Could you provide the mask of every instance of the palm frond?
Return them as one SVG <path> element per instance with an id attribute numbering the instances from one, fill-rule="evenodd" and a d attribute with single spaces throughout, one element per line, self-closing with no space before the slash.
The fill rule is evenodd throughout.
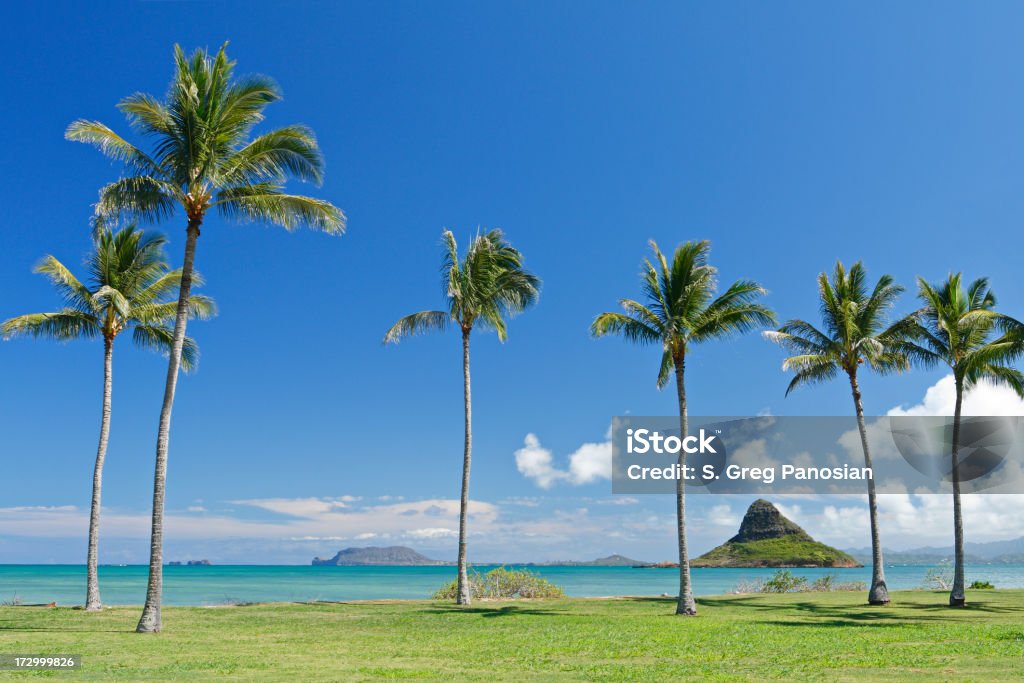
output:
<path id="1" fill-rule="evenodd" d="M 139 324 L 134 326 L 132 337 L 134 343 L 141 348 L 158 352 L 166 356 L 171 352 L 173 345 L 174 327 L 156 324 Z M 199 360 L 199 351 L 198 346 L 192 338 L 186 337 L 183 342 L 181 358 L 181 368 L 187 373 L 197 368 Z"/>
<path id="2" fill-rule="evenodd" d="M 80 338 L 93 338 L 100 334 L 101 327 L 96 317 L 81 311 L 68 308 L 57 312 L 28 314 L 11 318 L 0 324 L 0 333 L 6 340 L 18 336 L 44 337 L 64 341 Z"/>
<path id="3" fill-rule="evenodd" d="M 344 213 L 327 201 L 304 196 L 283 193 L 279 185 L 268 183 L 224 189 L 214 204 L 224 217 L 265 222 L 283 227 L 290 230 L 305 226 L 331 234 L 339 234 L 345 231 L 346 219 Z"/>
<path id="4" fill-rule="evenodd" d="M 392 326 L 384 336 L 383 343 L 397 343 L 403 338 L 434 330 L 444 331 L 451 324 L 451 317 L 449 313 L 441 311 L 423 311 L 403 317 Z"/>

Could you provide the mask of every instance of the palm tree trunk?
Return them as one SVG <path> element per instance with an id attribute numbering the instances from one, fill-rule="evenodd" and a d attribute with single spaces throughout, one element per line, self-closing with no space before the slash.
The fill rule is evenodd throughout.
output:
<path id="1" fill-rule="evenodd" d="M 104 337 L 104 382 L 101 427 L 94 469 L 93 478 L 87 558 L 87 584 L 86 611 L 97 611 L 101 609 L 101 603 L 98 574 L 98 547 L 99 523 L 101 504 L 102 472 L 109 439 L 112 391 L 112 358 L 113 338 Z"/>
<path id="2" fill-rule="evenodd" d="M 872 582 L 868 597 L 869 605 L 884 605 L 890 603 L 884 572 L 884 562 L 879 530 L 877 500 L 873 477 L 868 477 L 867 482 L 872 551 Z M 849 374 L 859 431 L 862 444 L 865 466 L 868 470 L 872 470 L 872 461 L 868 441 L 861 395 L 855 371 Z"/>
<path id="3" fill-rule="evenodd" d="M 178 374 L 188 318 L 188 305 L 193 275 L 195 250 L 201 219 L 190 218 L 187 229 L 184 258 L 174 331 L 159 425 L 155 469 L 153 499 L 149 572 L 145 605 L 136 632 L 159 632 L 161 628 L 163 522 L 170 422 Z"/>
<path id="4" fill-rule="evenodd" d="M 463 330 L 462 336 L 463 356 L 464 391 L 464 417 L 465 421 L 464 454 L 460 506 L 458 557 L 458 587 L 457 604 L 468 606 L 471 602 L 471 592 L 468 577 L 466 552 L 467 526 L 472 440 L 470 360 L 470 330 Z"/>
<path id="5" fill-rule="evenodd" d="M 685 520 L 685 484 L 684 477 L 680 476 L 676 483 L 677 532 L 679 564 L 679 592 L 676 611 L 676 615 L 697 615 L 695 600 L 693 596 L 687 546 Z M 685 438 L 688 433 L 688 418 L 684 378 L 685 358 L 681 356 L 675 361 L 675 370 L 679 408 L 680 428 L 680 438 Z M 684 474 L 686 463 L 686 452 L 680 448 L 679 460 L 680 472 Z"/>
<path id="6" fill-rule="evenodd" d="M 954 527 L 954 571 L 953 584 L 949 598 L 949 605 L 955 607 L 965 607 L 964 545 L 963 522 L 960 491 L 960 479 L 958 458 L 963 389 L 962 379 L 956 378 L 956 397 L 951 452 L 953 499 Z"/>

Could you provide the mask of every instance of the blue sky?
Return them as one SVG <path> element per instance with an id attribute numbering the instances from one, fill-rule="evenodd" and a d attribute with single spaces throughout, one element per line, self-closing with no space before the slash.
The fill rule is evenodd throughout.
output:
<path id="1" fill-rule="evenodd" d="M 171 446 L 168 509 L 182 520 L 168 538 L 169 554 L 232 561 L 295 561 L 373 539 L 406 543 L 445 557 L 454 554 L 448 503 L 457 497 L 462 422 L 459 344 L 454 333 L 383 348 L 379 339 L 403 313 L 439 306 L 438 236 L 447 226 L 464 242 L 479 227 L 502 227 L 545 283 L 539 306 L 513 321 L 507 344 L 483 333 L 473 339 L 475 450 L 472 493 L 493 533 L 478 541 L 478 559 L 540 559 L 628 552 L 650 560 L 672 557 L 671 498 L 613 504 L 607 480 L 542 488 L 518 471 L 514 454 L 533 433 L 561 469 L 583 443 L 601 443 L 612 415 L 673 413 L 675 398 L 654 388 L 658 352 L 588 337 L 588 322 L 620 297 L 638 295 L 637 272 L 651 237 L 667 248 L 689 239 L 710 239 L 722 280 L 751 277 L 763 282 L 780 317 L 815 316 L 814 276 L 836 261 L 864 259 L 872 275 L 889 272 L 908 287 L 919 274 L 935 280 L 952 270 L 989 275 L 1007 313 L 1024 316 L 1019 270 L 1024 198 L 1024 56 L 1019 42 L 1024 10 L 1019 4 L 705 3 L 164 3 L 6 5 L 0 13 L 7 35 L 0 205 L 0 318 L 55 307 L 53 292 L 30 268 L 46 252 L 77 265 L 89 246 L 88 218 L 99 187 L 120 171 L 91 148 L 63 141 L 62 130 L 78 116 L 127 129 L 114 104 L 136 90 L 162 94 L 169 78 L 172 45 L 216 47 L 227 39 L 240 73 L 263 72 L 279 80 L 286 99 L 268 110 L 267 127 L 302 121 L 316 130 L 327 161 L 326 183 L 314 192 L 346 210 L 350 230 L 341 238 L 208 220 L 196 259 L 222 314 L 191 329 L 203 352 L 200 371 L 179 383 Z M 97 344 L 15 341 L 0 344 L 0 408 L 5 474 L 0 480 L 0 561 L 79 561 L 99 412 L 101 354 Z M 164 360 L 121 343 L 115 354 L 114 421 L 103 494 L 112 524 L 102 547 L 105 561 L 142 562 Z M 696 350 L 689 365 L 690 409 L 696 414 L 847 414 L 850 398 L 840 383 L 785 397 L 780 350 L 753 336 Z M 868 413 L 921 403 L 943 374 L 916 372 L 902 377 L 863 380 Z M 747 501 L 724 496 L 694 508 L 696 547 L 710 547 L 729 535 Z M 826 502 L 804 503 L 802 524 L 829 537 Z M 184 231 L 181 219 L 166 224 L 172 260 L 180 262 Z M 867 544 L 858 526 L 829 536 L 847 547 Z"/>

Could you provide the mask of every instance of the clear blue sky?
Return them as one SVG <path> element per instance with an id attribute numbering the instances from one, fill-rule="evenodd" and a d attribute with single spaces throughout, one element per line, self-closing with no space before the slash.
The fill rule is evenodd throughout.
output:
<path id="1" fill-rule="evenodd" d="M 503 228 L 545 283 L 539 306 L 511 322 L 507 344 L 483 333 L 474 338 L 475 453 L 472 498 L 496 506 L 498 520 L 601 519 L 591 537 L 550 534 L 520 553 L 493 547 L 483 559 L 531 559 L 629 550 L 654 560 L 671 556 L 671 499 L 612 506 L 608 481 L 542 490 L 518 472 L 513 454 L 533 432 L 559 465 L 584 442 L 599 442 L 616 414 L 672 414 L 675 398 L 655 388 L 658 352 L 587 336 L 592 317 L 638 291 L 637 274 L 650 237 L 668 248 L 689 239 L 710 239 L 723 281 L 748 276 L 763 282 L 780 317 L 816 316 L 815 275 L 842 257 L 911 286 L 916 275 L 938 280 L 952 269 L 990 277 L 1007 313 L 1024 315 L 1020 276 L 1024 176 L 1023 7 L 1016 3 L 538 3 L 102 3 L 85 9 L 73 3 L 4 5 L 5 45 L 0 198 L 0 318 L 55 307 L 53 291 L 30 268 L 46 252 L 77 265 L 89 246 L 88 216 L 97 191 L 120 171 L 92 148 L 64 141 L 62 131 L 76 117 L 98 119 L 126 132 L 115 102 L 138 89 L 162 95 L 170 76 L 172 45 L 217 47 L 227 39 L 240 73 L 261 72 L 278 79 L 286 99 L 268 110 L 267 127 L 302 121 L 316 130 L 327 162 L 326 183 L 314 192 L 346 210 L 350 228 L 343 238 L 208 220 L 199 243 L 198 265 L 222 311 L 217 319 L 190 328 L 203 350 L 200 370 L 180 383 L 171 444 L 168 510 L 215 524 L 293 520 L 253 501 L 359 496 L 346 511 L 385 495 L 420 501 L 456 499 L 461 445 L 460 349 L 454 333 L 382 348 L 380 338 L 397 316 L 440 305 L 438 236 L 448 226 L 463 242 L 478 226 Z M 85 541 L 69 531 L 86 507 L 99 413 L 101 354 L 98 344 L 15 341 L 0 344 L 1 508 L 49 506 L 66 510 L 13 511 L 0 530 L 0 561 L 80 561 Z M 851 400 L 841 383 L 785 397 L 780 350 L 753 336 L 696 350 L 689 366 L 690 409 L 694 414 L 846 414 Z M 130 527 L 148 514 L 156 425 L 165 363 L 162 358 L 136 350 L 124 341 L 116 348 L 113 428 L 103 500 Z M 245 561 L 302 561 L 355 539 L 347 529 L 336 540 L 278 543 L 272 530 L 239 543 L 235 555 L 196 532 L 169 537 L 169 551 Z M 868 412 L 919 402 L 942 373 L 863 381 Z M 368 516 L 364 532 L 452 556 L 454 544 L 440 532 L 385 535 Z M 143 561 L 145 534 L 128 531 L 105 542 L 108 561 Z M 599 531 L 662 518 L 664 533 L 611 542 Z M 165 225 L 173 261 L 180 262 L 184 231 L 180 218 Z M 728 534 L 696 530 L 706 547 Z"/>

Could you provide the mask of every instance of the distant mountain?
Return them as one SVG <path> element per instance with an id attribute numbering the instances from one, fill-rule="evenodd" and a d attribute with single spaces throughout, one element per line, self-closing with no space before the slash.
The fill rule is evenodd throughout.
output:
<path id="1" fill-rule="evenodd" d="M 410 548 L 402 546 L 391 546 L 387 547 L 352 547 L 341 550 L 334 556 L 328 559 L 317 557 L 312 560 L 312 566 L 349 566 L 372 565 L 394 565 L 405 566 L 428 565 L 445 565 L 449 563 L 426 557 Z"/>
<path id="2" fill-rule="evenodd" d="M 537 563 L 530 563 L 525 566 L 596 566 L 607 567 L 630 566 L 628 567 L 647 564 L 619 554 L 614 554 L 609 556 L 588 561 L 557 561 Z"/>
<path id="3" fill-rule="evenodd" d="M 697 567 L 852 567 L 861 566 L 854 557 L 840 550 L 816 541 L 804 530 L 786 517 L 771 503 L 761 498 L 750 505 L 743 519 L 738 533 L 724 544 L 693 560 L 690 566 Z"/>
<path id="4" fill-rule="evenodd" d="M 965 563 L 970 564 L 1024 564 L 1024 536 L 1016 539 L 990 542 L 965 542 Z M 884 556 L 887 564 L 931 565 L 953 560 L 953 547 L 935 547 L 931 546 L 904 550 L 884 549 Z M 869 548 L 848 549 L 850 554 L 866 563 L 871 562 L 871 552 Z"/>

